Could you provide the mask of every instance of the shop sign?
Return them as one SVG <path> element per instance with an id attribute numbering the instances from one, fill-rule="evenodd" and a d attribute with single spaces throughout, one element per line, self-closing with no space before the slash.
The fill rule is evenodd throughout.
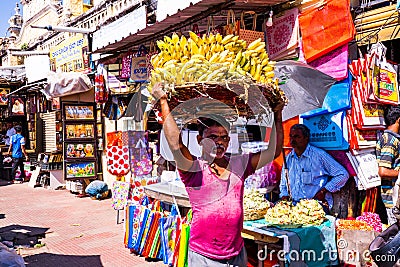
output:
<path id="1" fill-rule="evenodd" d="M 178 10 L 182 10 L 188 7 L 192 4 L 194 5 L 195 4 L 201 1 L 202 0 L 175 0 L 173 4 L 172 5 L 170 0 L 157 0 L 157 5 L 156 20 L 159 22 L 163 20 L 169 16 L 176 14 Z"/>
<path id="2" fill-rule="evenodd" d="M 98 30 L 93 33 L 93 43 L 92 41 L 93 52 L 108 45 L 116 43 L 129 36 L 135 34 L 139 31 L 145 29 L 147 25 L 147 17 L 146 6 L 142 6 L 134 11 L 111 23 L 102 27 Z"/>
<path id="3" fill-rule="evenodd" d="M 82 34 L 78 34 L 73 37 L 50 49 L 50 58 L 51 70 L 54 71 L 60 70 L 63 72 L 89 72 L 88 42 L 87 37 Z"/>
<path id="4" fill-rule="evenodd" d="M 147 62 L 146 57 L 135 57 L 137 58 L 132 58 L 131 71 L 131 79 L 136 82 L 141 82 L 146 81 L 148 77 L 147 72 Z"/>

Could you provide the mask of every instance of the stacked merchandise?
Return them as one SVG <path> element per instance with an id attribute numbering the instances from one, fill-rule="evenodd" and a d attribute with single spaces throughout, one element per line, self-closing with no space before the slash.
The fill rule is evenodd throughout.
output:
<path id="1" fill-rule="evenodd" d="M 143 197 L 137 204 L 131 203 L 126 207 L 125 232 L 124 245 L 136 254 L 151 259 L 158 259 L 171 266 L 183 266 L 187 265 L 187 256 L 191 217 L 191 210 L 183 219 L 180 215 L 178 208 L 174 205 L 170 212 L 165 211 L 161 202 L 157 200 L 150 202 L 147 197 Z"/>
<path id="2" fill-rule="evenodd" d="M 325 220 L 325 213 L 322 207 L 317 200 L 308 199 L 301 200 L 295 205 L 288 201 L 281 201 L 277 203 L 274 207 L 269 209 L 265 215 L 265 219 L 267 223 L 272 224 L 290 226 L 300 225 L 304 226 L 309 225 L 321 225 Z"/>
<path id="3" fill-rule="evenodd" d="M 265 215 L 270 207 L 271 207 L 271 203 L 267 200 L 265 198 L 264 194 L 261 194 L 258 190 L 254 189 L 246 189 L 244 193 L 244 219 L 245 221 L 262 219 Z"/>

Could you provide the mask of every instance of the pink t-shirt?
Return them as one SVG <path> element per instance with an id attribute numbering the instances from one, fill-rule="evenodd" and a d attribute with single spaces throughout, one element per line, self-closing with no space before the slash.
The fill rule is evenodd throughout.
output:
<path id="1" fill-rule="evenodd" d="M 244 179 L 255 172 L 250 165 L 249 154 L 233 156 L 229 159 L 229 167 L 230 173 L 227 180 L 219 179 L 211 170 L 209 165 L 204 160 L 196 160 L 191 168 L 190 172 L 180 172 L 180 176 L 187 190 L 192 208 L 193 217 L 192 218 L 189 245 L 191 250 L 209 258 L 220 260 L 229 259 L 238 255 L 244 243 L 241 235 L 241 231 L 243 227 L 243 199 Z"/>

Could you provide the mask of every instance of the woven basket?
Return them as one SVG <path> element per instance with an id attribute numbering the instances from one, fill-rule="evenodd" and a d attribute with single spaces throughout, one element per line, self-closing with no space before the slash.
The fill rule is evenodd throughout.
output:
<path id="1" fill-rule="evenodd" d="M 197 83 L 187 84 L 180 86 L 166 88 L 169 100 L 169 105 L 174 117 L 180 119 L 187 120 L 207 114 L 216 114 L 224 116 L 229 120 L 236 120 L 238 116 L 248 118 L 257 118 L 264 114 L 268 115 L 272 113 L 271 108 L 283 102 L 287 103 L 286 97 L 282 91 L 272 84 L 262 85 L 243 83 L 213 83 Z M 153 108 L 160 109 L 158 102 Z"/>

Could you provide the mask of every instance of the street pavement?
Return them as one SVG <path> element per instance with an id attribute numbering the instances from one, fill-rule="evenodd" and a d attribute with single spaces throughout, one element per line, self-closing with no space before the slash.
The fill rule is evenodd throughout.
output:
<path id="1" fill-rule="evenodd" d="M 165 266 L 162 261 L 154 262 L 148 262 L 143 258 L 130 253 L 129 249 L 124 247 L 124 225 L 121 221 L 124 217 L 124 213 L 120 210 L 120 221 L 117 225 L 117 211 L 112 208 L 110 199 L 100 200 L 93 200 L 89 197 L 79 198 L 67 190 L 55 190 L 38 187 L 34 188 L 28 187 L 28 183 L 12 184 L 7 181 L 0 180 L 0 233 L 10 232 L 22 232 L 30 231 L 30 235 L 44 234 L 45 237 L 39 240 L 44 246 L 37 248 L 20 247 L 19 253 L 24 259 L 27 267 L 43 267 L 47 266 L 68 267 L 82 266 L 95 267 L 103 266 L 108 267 L 141 266 Z"/>

